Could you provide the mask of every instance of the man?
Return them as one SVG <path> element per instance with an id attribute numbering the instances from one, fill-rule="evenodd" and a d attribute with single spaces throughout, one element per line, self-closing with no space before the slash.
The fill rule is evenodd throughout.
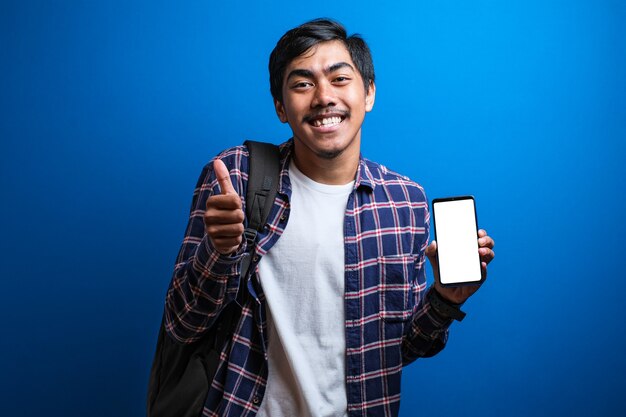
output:
<path id="1" fill-rule="evenodd" d="M 429 244 L 429 217 L 427 199 L 420 185 L 360 156 L 361 127 L 366 113 L 373 108 L 375 97 L 374 71 L 369 48 L 359 36 L 347 37 L 343 26 L 329 20 L 315 20 L 287 32 L 278 42 L 270 57 L 270 85 L 278 118 L 292 128 L 294 138 L 281 145 L 281 171 L 279 189 L 265 229 L 259 235 L 249 284 L 239 294 L 241 261 L 245 251 L 243 197 L 247 188 L 248 152 L 242 146 L 224 151 L 204 169 L 194 195 L 189 223 L 167 297 L 165 316 L 168 335 L 183 344 L 196 341 L 220 322 L 220 314 L 229 302 L 241 305 L 232 325 L 235 332 L 221 351 L 220 362 L 206 401 L 203 416 L 396 416 L 399 411 L 401 368 L 419 357 L 433 356 L 444 347 L 453 313 L 478 287 L 443 288 L 438 284 L 426 289 L 425 258 L 436 258 L 436 242 Z M 483 270 L 493 258 L 493 240 L 480 230 L 478 241 Z"/>

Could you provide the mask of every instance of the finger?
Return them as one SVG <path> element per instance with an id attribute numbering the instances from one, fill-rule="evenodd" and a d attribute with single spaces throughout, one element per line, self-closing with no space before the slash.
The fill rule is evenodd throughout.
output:
<path id="1" fill-rule="evenodd" d="M 485 247 L 493 249 L 494 245 L 495 247 L 495 243 L 494 241 L 491 237 L 487 236 L 482 236 L 484 237 L 480 237 L 478 240 L 479 247 Z"/>
<path id="2" fill-rule="evenodd" d="M 481 238 L 485 236 L 487 236 L 487 234 L 486 230 L 482 229 L 481 229 L 479 230 L 478 231 L 478 237 Z"/>
<path id="3" fill-rule="evenodd" d="M 213 209 L 220 210 L 236 210 L 242 208 L 242 203 L 241 199 L 238 195 L 234 194 L 230 194 L 226 195 L 221 194 L 219 195 L 213 195 L 207 199 L 207 210 Z"/>
<path id="4" fill-rule="evenodd" d="M 218 252 L 227 255 L 236 252 L 242 242 L 242 238 L 240 237 L 238 238 L 221 238 L 213 239 L 213 245 Z"/>
<path id="5" fill-rule="evenodd" d="M 494 259 L 495 255 L 494 251 L 488 248 L 479 248 L 479 252 L 480 258 L 483 261 L 487 263 L 491 262 Z"/>
<path id="6" fill-rule="evenodd" d="M 435 256 L 437 251 L 437 246 L 436 241 L 433 240 L 426 249 L 425 254 L 430 258 Z"/>
<path id="7" fill-rule="evenodd" d="M 242 236 L 244 231 L 243 224 L 239 223 L 240 224 L 234 224 L 218 225 L 212 224 L 206 226 L 206 233 L 214 239 L 223 238 L 236 238 Z"/>
<path id="8" fill-rule="evenodd" d="M 240 210 L 225 211 L 223 210 L 211 210 L 204 213 L 204 221 L 207 226 L 216 225 L 214 226 L 227 225 L 241 225 L 243 228 L 243 212 Z"/>
<path id="9" fill-rule="evenodd" d="M 229 172 L 226 166 L 223 161 L 219 159 L 215 159 L 213 165 L 215 174 L 222 193 L 223 194 L 236 194 L 233 186 L 231 181 Z"/>

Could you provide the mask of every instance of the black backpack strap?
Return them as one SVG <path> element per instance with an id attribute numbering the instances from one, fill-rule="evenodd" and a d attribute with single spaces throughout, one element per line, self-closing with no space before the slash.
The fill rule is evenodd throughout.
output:
<path id="1" fill-rule="evenodd" d="M 251 260 L 254 252 L 258 232 L 262 230 L 273 205 L 278 188 L 280 169 L 280 155 L 278 146 L 269 143 L 252 141 L 243 142 L 248 147 L 249 155 L 248 183 L 246 197 L 246 215 L 248 222 L 244 235 L 247 244 L 248 256 L 244 258 L 241 270 L 242 282 L 247 282 Z"/>
<path id="2" fill-rule="evenodd" d="M 249 151 L 248 168 L 248 181 L 246 197 L 246 208 L 247 226 L 244 231 L 244 237 L 246 241 L 246 255 L 242 260 L 239 286 L 236 301 L 225 306 L 218 323 L 213 349 L 219 352 L 231 337 L 238 312 L 244 303 L 244 296 L 250 273 L 250 268 L 256 247 L 258 232 L 262 230 L 271 210 L 278 188 L 280 169 L 280 154 L 278 146 L 270 143 L 251 141 L 244 142 Z"/>

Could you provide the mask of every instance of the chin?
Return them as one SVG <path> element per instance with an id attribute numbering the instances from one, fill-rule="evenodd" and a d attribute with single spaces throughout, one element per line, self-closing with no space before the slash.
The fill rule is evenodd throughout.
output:
<path id="1" fill-rule="evenodd" d="M 336 141 L 327 137 L 326 140 L 322 139 L 323 142 L 319 145 L 323 145 L 313 149 L 317 157 L 328 160 L 331 160 L 340 156 L 348 149 L 351 147 L 352 143 L 351 141 L 347 143 L 343 141 Z"/>
<path id="2" fill-rule="evenodd" d="M 317 156 L 323 159 L 331 160 L 335 158 L 336 158 L 342 154 L 344 150 L 335 149 L 333 150 L 324 150 L 317 152 Z"/>

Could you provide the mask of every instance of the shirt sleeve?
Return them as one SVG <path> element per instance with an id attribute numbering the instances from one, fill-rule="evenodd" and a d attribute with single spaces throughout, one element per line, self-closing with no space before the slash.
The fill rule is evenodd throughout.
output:
<path id="1" fill-rule="evenodd" d="M 219 192 L 219 187 L 213 171 L 213 162 L 204 167 L 196 185 L 193 196 L 188 223 L 183 241 L 177 257 L 173 275 L 166 297 L 165 310 L 165 327 L 167 332 L 173 339 L 183 343 L 190 343 L 200 338 L 213 325 L 224 306 L 235 298 L 239 285 L 241 261 L 245 250 L 245 242 L 234 255 L 223 255 L 215 250 L 205 232 L 203 217 L 206 210 L 206 201 L 212 195 Z M 237 192 L 242 179 L 241 178 L 237 178 L 232 181 Z M 234 175 L 240 177 L 240 170 L 235 170 Z"/>
<path id="2" fill-rule="evenodd" d="M 424 222 L 425 233 L 423 239 L 416 239 L 415 246 L 415 251 L 417 255 L 415 267 L 415 280 L 412 284 L 415 307 L 410 321 L 403 337 L 402 347 L 403 365 L 409 364 L 420 357 L 431 357 L 438 353 L 445 347 L 448 336 L 448 330 L 453 320 L 444 318 L 433 309 L 426 296 L 427 288 L 425 268 L 426 258 L 425 251 L 429 241 L 430 217 L 427 205 L 422 213 L 416 213 L 416 218 L 422 218 Z"/>

